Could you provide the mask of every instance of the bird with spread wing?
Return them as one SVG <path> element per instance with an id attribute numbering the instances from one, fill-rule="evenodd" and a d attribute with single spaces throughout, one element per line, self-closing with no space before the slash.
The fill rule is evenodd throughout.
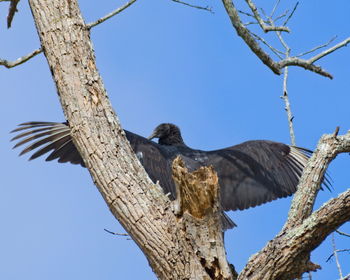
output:
<path id="1" fill-rule="evenodd" d="M 184 143 L 180 130 L 175 124 L 163 123 L 156 127 L 151 136 L 146 138 L 125 130 L 125 134 L 132 148 L 153 182 L 159 182 L 165 193 L 172 199 L 176 199 L 176 191 L 171 169 L 172 162 L 178 154 L 182 157 L 188 169 L 192 171 L 201 166 L 213 166 L 219 178 L 221 204 L 223 211 L 234 210 L 241 210 L 256 206 L 280 198 L 289 196 L 295 192 L 303 170 L 312 152 L 306 149 L 266 140 L 249 141 L 219 150 L 207 151 L 192 149 Z M 49 152 L 46 162 L 57 159 L 61 163 L 68 162 L 86 167 L 72 139 L 68 123 L 44 122 L 27 122 L 19 125 L 13 132 L 19 133 L 11 140 L 20 140 L 13 148 L 29 143 L 20 154 L 20 155 L 36 150 L 29 159 L 31 160 Z M 224 229 L 231 228 L 236 225 L 223 213 L 223 225 Z M 150 140 L 158 137 L 158 144 Z M 326 178 L 325 182 L 326 186 L 328 182 Z"/>

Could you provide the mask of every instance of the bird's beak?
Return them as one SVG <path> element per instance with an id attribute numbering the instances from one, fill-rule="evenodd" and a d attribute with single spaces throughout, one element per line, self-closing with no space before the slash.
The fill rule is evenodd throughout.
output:
<path id="1" fill-rule="evenodd" d="M 149 140 L 153 140 L 151 139 L 157 138 L 156 132 L 153 132 L 152 135 L 151 135 L 148 137 L 146 138 Z"/>

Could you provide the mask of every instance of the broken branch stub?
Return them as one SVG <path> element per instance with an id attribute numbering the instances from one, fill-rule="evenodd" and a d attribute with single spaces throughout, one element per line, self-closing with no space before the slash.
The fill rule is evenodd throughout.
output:
<path id="1" fill-rule="evenodd" d="M 198 265 L 202 268 L 204 273 L 201 275 L 197 275 L 198 279 L 210 279 L 221 280 L 236 279 L 236 273 L 232 265 L 228 264 L 226 257 L 226 252 L 224 246 L 221 218 L 221 213 L 218 178 L 213 167 L 201 167 L 197 170 L 189 173 L 183 161 L 179 155 L 173 162 L 172 167 L 174 181 L 176 186 L 177 198 L 174 203 L 179 227 L 177 230 L 181 232 L 194 252 L 198 260 L 191 265 L 194 267 Z M 201 269 L 196 270 L 201 272 Z"/>
<path id="2" fill-rule="evenodd" d="M 177 194 L 177 202 L 179 206 L 179 214 L 186 212 L 198 219 L 202 219 L 208 215 L 219 214 L 219 193 L 218 178 L 213 167 L 201 167 L 197 170 L 191 173 L 189 173 L 182 159 L 178 156 L 173 162 L 173 178 L 175 182 Z"/>

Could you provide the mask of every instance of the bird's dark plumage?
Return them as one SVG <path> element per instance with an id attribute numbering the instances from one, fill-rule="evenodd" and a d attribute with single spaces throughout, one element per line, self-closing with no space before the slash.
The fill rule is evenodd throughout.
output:
<path id="1" fill-rule="evenodd" d="M 171 172 L 171 165 L 174 158 L 180 154 L 190 171 L 202 166 L 212 165 L 218 174 L 221 194 L 221 203 L 223 210 L 241 210 L 256 206 L 279 198 L 289 196 L 295 192 L 303 169 L 312 151 L 266 140 L 249 141 L 220 150 L 206 151 L 192 149 L 185 145 L 178 127 L 168 123 L 159 125 L 148 139 L 125 130 L 126 136 L 147 173 L 154 182 L 159 181 L 165 194 L 169 194 L 172 199 L 176 198 L 175 187 Z M 48 152 L 47 162 L 58 158 L 58 162 L 69 162 L 85 166 L 83 161 L 70 136 L 70 129 L 67 123 L 43 122 L 28 122 L 19 125 L 13 132 L 21 132 L 11 140 L 20 140 L 14 147 L 30 143 L 20 154 L 21 155 L 36 149 L 30 158 L 34 159 Z M 152 141 L 153 138 L 158 138 L 158 144 Z"/>

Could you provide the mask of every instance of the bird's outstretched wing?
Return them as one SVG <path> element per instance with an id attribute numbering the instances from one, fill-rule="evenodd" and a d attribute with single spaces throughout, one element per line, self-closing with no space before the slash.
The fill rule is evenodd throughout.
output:
<path id="1" fill-rule="evenodd" d="M 263 140 L 257 141 L 250 141 L 224 149 L 207 152 L 207 156 L 206 165 L 213 165 L 218 175 L 221 188 L 221 194 L 222 206 L 224 210 L 230 210 L 245 209 L 259 205 L 273 200 L 291 195 L 296 191 L 302 172 L 312 151 L 301 148 L 290 146 L 280 143 Z"/>
<path id="2" fill-rule="evenodd" d="M 220 150 L 208 151 L 193 150 L 185 145 L 160 145 L 143 137 L 125 130 L 125 134 L 138 158 L 153 182 L 159 181 L 164 193 L 169 195 L 172 200 L 176 197 L 175 185 L 172 177 L 171 164 L 176 155 L 181 155 L 190 171 L 199 167 L 212 165 L 218 174 L 221 194 L 221 202 L 223 210 L 240 210 L 259 205 L 278 198 L 289 196 L 295 192 L 303 170 L 312 152 L 305 149 L 265 140 L 247 142 Z M 20 155 L 36 150 L 29 159 L 34 159 L 48 152 L 47 161 L 56 159 L 60 162 L 68 162 L 85 166 L 83 161 L 70 136 L 70 129 L 67 123 L 43 122 L 29 122 L 21 124 L 12 132 L 20 132 L 11 140 L 20 140 L 15 147 L 30 143 L 20 154 Z M 327 188 L 330 184 L 326 177 L 324 184 Z"/>
<path id="3" fill-rule="evenodd" d="M 75 164 L 79 164 L 85 168 L 83 160 L 72 140 L 70 133 L 70 129 L 67 123 L 45 122 L 27 122 L 22 124 L 11 132 L 20 133 L 10 140 L 21 140 L 13 147 L 16 148 L 25 144 L 29 144 L 21 151 L 20 155 L 30 152 L 35 151 L 28 160 L 37 158 L 49 152 L 46 162 L 57 159 L 59 163 L 69 162 Z M 163 189 L 165 194 L 169 194 L 173 200 L 175 197 L 175 188 L 171 174 L 171 162 L 168 158 L 173 158 L 173 154 L 164 147 L 141 136 L 125 130 L 126 136 L 138 158 L 153 182 L 159 181 Z"/>

